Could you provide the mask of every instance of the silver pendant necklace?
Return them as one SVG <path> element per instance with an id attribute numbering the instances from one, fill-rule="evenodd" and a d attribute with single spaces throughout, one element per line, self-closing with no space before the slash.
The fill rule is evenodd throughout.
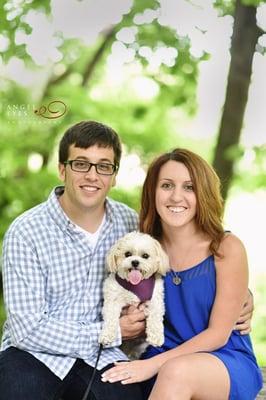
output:
<path id="1" fill-rule="evenodd" d="M 172 281 L 175 285 L 179 285 L 182 281 L 178 273 L 178 272 L 172 270 L 171 273 L 172 271 Z"/>

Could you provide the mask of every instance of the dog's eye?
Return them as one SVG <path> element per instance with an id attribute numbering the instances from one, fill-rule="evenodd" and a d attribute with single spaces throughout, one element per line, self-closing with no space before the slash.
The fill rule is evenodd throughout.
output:
<path id="1" fill-rule="evenodd" d="M 150 257 L 149 254 L 145 253 L 143 255 L 142 253 L 142 258 L 147 259 Z"/>
<path id="2" fill-rule="evenodd" d="M 132 256 L 132 253 L 128 251 L 125 253 L 125 257 L 129 257 Z"/>

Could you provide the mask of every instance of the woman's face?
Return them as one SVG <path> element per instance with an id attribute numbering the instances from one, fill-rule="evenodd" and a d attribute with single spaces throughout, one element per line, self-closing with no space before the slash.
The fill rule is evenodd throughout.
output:
<path id="1" fill-rule="evenodd" d="M 156 209 L 160 217 L 163 226 L 176 227 L 180 227 L 195 223 L 196 207 L 196 197 L 190 175 L 188 169 L 183 163 L 171 160 L 164 164 L 161 168 L 158 178 L 155 195 Z"/>

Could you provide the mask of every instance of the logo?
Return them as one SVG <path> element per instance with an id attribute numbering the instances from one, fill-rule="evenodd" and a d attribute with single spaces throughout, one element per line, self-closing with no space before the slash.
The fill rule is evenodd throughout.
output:
<path id="1" fill-rule="evenodd" d="M 66 105 L 63 101 L 57 100 L 53 100 L 55 101 L 50 102 L 47 107 L 43 105 L 38 109 L 34 110 L 34 113 L 38 116 L 48 119 L 56 119 L 61 117 L 66 113 L 67 109 Z"/>

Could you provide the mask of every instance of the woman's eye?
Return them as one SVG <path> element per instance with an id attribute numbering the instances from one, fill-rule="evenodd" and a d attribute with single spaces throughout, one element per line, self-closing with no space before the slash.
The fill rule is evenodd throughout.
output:
<path id="1" fill-rule="evenodd" d="M 185 190 L 189 191 L 193 191 L 194 190 L 193 185 L 185 185 Z"/>
<path id="2" fill-rule="evenodd" d="M 168 190 L 172 188 L 174 186 L 170 183 L 163 183 L 161 186 L 161 188 Z"/>
<path id="3" fill-rule="evenodd" d="M 125 253 L 125 257 L 129 257 L 132 256 L 132 253 L 128 251 Z"/>
<path id="4" fill-rule="evenodd" d="M 149 254 L 145 253 L 143 255 L 142 253 L 142 258 L 147 259 L 149 258 Z"/>

